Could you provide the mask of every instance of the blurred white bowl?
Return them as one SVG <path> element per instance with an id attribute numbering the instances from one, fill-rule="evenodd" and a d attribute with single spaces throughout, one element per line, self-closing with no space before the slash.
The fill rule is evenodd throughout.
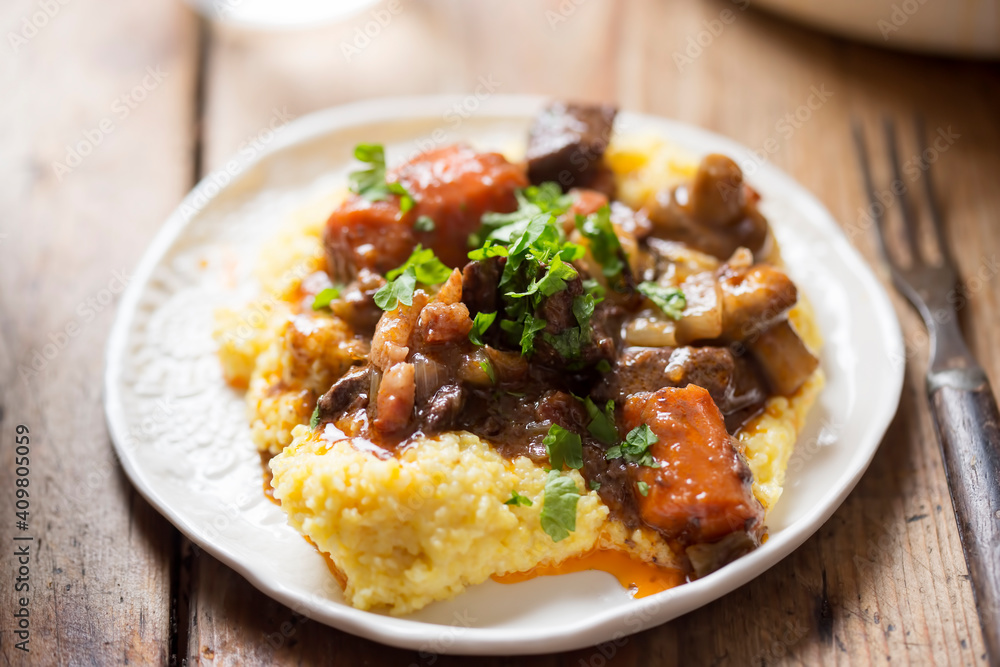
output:
<path id="1" fill-rule="evenodd" d="M 379 2 L 379 0 L 186 0 L 189 4 L 211 20 L 238 25 L 245 28 L 273 30 L 309 28 L 347 18 L 358 13 Z"/>
<path id="2" fill-rule="evenodd" d="M 950 55 L 986 58 L 1000 58 L 1000 0 L 752 0 L 754 5 L 833 33 L 891 48 Z"/>

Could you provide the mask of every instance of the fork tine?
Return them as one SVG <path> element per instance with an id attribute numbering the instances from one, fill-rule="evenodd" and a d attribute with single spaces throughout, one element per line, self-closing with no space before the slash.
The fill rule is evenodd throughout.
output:
<path id="1" fill-rule="evenodd" d="M 899 205 L 904 228 L 904 235 L 909 245 L 909 251 L 912 265 L 916 265 L 922 263 L 917 234 L 916 220 L 910 209 L 907 196 L 907 188 L 903 180 L 898 156 L 897 139 L 895 125 L 891 118 L 886 117 L 883 121 L 883 125 L 893 178 L 893 182 L 890 189 Z M 897 183 L 901 186 L 897 188 Z"/>
<path id="2" fill-rule="evenodd" d="M 935 242 L 943 262 L 947 264 L 951 262 L 948 247 L 945 240 L 942 222 L 933 189 L 933 184 L 930 173 L 930 164 L 921 170 L 925 196 L 929 215 L 931 219 Z M 926 151 L 927 145 L 923 115 L 916 114 L 915 123 L 918 150 L 922 156 Z"/>
<path id="3" fill-rule="evenodd" d="M 869 202 L 869 209 L 876 223 L 876 239 L 882 254 L 891 265 L 896 265 L 889 252 L 885 237 L 884 222 L 884 206 L 877 200 L 864 133 L 859 121 L 855 118 L 852 122 L 853 136 L 858 157 L 864 185 Z"/>

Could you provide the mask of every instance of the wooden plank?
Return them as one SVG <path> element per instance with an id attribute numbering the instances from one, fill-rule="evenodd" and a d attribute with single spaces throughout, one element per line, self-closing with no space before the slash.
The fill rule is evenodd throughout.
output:
<path id="1" fill-rule="evenodd" d="M 832 38 L 726 2 L 542 3 L 530 6 L 492 1 L 411 3 L 349 60 L 341 48 L 370 17 L 365 15 L 307 33 L 264 35 L 217 28 L 211 35 L 205 126 L 205 166 L 219 164 L 281 108 L 294 115 L 372 95 L 468 91 L 485 75 L 499 79 L 501 93 L 538 93 L 584 100 L 616 99 L 624 106 L 693 122 L 736 138 L 797 178 L 828 206 L 869 261 L 877 262 L 872 238 L 858 214 L 864 204 L 849 136 L 850 119 L 857 115 L 873 129 L 883 113 L 905 122 L 920 108 L 930 129 L 952 125 L 961 135 L 934 167 L 954 251 L 967 281 L 991 261 L 987 249 L 999 248 L 1000 199 L 989 182 L 1000 166 L 1000 132 L 994 123 L 1000 106 L 1000 71 L 997 66 L 900 55 Z M 903 300 L 895 300 L 913 354 L 900 410 L 868 474 L 832 519 L 799 550 L 754 582 L 674 622 L 618 642 L 566 654 L 515 660 L 529 665 L 754 664 L 958 664 L 982 664 L 983 645 L 940 460 L 922 389 L 926 348 L 920 324 Z M 297 618 L 292 611 L 268 600 L 215 560 L 200 554 L 194 558 L 189 658 L 212 664 L 376 663 L 381 664 L 506 664 L 512 661 L 436 657 L 389 649 Z M 971 344 L 996 385 L 1000 384 L 1000 332 L 990 325 L 1000 314 L 995 272 L 970 293 L 962 313 Z M 818 90 L 833 93 L 809 113 L 800 110 Z M 787 121 L 797 110 L 806 119 Z"/>
<path id="2" fill-rule="evenodd" d="M 5 50 L 0 78 L 6 97 L 0 109 L 0 143 L 4 177 L 0 182 L 0 198 L 5 214 L 0 226 L 0 442 L 4 460 L 0 470 L 0 509 L 6 534 L 0 562 L 5 581 L 0 588 L 0 650 L 4 664 L 165 664 L 170 654 L 170 567 L 175 537 L 168 523 L 135 493 L 112 454 L 102 409 L 103 349 L 117 299 L 145 245 L 191 184 L 193 50 L 191 14 L 174 1 L 77 3 L 15 1 L 3 5 Z M 24 424 L 30 431 L 29 530 L 14 530 L 14 442 L 16 426 Z M 11 533 L 30 538 L 30 590 L 17 593 L 8 581 L 17 569 Z M 11 614 L 19 597 L 29 598 L 30 654 L 16 649 Z"/>

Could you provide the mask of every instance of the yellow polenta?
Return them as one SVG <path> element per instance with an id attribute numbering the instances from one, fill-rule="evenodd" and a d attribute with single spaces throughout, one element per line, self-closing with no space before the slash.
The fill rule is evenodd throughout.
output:
<path id="1" fill-rule="evenodd" d="M 626 549 L 638 558 L 670 566 L 675 555 L 654 530 L 629 531 L 612 518 L 598 495 L 586 488 L 578 472 L 569 471 L 580 493 L 575 532 L 556 543 L 540 527 L 546 470 L 523 457 L 506 461 L 484 441 L 468 433 L 446 433 L 414 442 L 395 457 L 382 458 L 333 432 L 306 428 L 315 400 L 356 360 L 367 356 L 367 346 L 355 339 L 349 327 L 329 311 L 316 312 L 296 302 L 300 281 L 323 268 L 321 233 L 324 217 L 336 204 L 336 196 L 300 213 L 276 242 L 269 245 L 258 276 L 263 289 L 260 299 L 241 310 L 219 312 L 215 334 L 226 379 L 245 388 L 253 441 L 260 450 L 275 455 L 270 461 L 275 495 L 293 526 L 330 556 L 346 579 L 345 598 L 355 607 L 404 614 L 453 595 L 494 575 L 523 571 L 585 553 L 596 546 Z M 767 510 L 779 499 L 788 460 L 808 412 L 824 383 L 819 369 L 793 396 L 769 398 L 763 413 L 746 425 L 737 438 L 754 476 L 754 493 Z M 661 141 L 630 139 L 611 144 L 606 161 L 615 172 L 621 200 L 637 209 L 656 189 L 694 173 L 691 161 Z M 803 297 L 789 318 L 807 344 L 817 351 L 822 341 L 808 304 Z M 532 500 L 531 506 L 505 504 L 514 491 Z"/>

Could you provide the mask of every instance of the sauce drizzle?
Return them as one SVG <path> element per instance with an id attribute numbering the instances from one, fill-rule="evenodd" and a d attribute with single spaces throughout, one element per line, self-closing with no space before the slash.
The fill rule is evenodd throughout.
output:
<path id="1" fill-rule="evenodd" d="M 635 559 L 625 552 L 617 550 L 599 549 L 577 556 L 573 556 L 556 565 L 542 565 L 525 572 L 512 573 L 492 576 L 492 580 L 505 584 L 511 584 L 529 580 L 539 576 L 549 576 L 593 570 L 606 572 L 614 576 L 625 589 L 629 590 L 634 598 L 641 598 L 661 592 L 686 582 L 686 575 L 679 569 L 660 566 Z"/>

